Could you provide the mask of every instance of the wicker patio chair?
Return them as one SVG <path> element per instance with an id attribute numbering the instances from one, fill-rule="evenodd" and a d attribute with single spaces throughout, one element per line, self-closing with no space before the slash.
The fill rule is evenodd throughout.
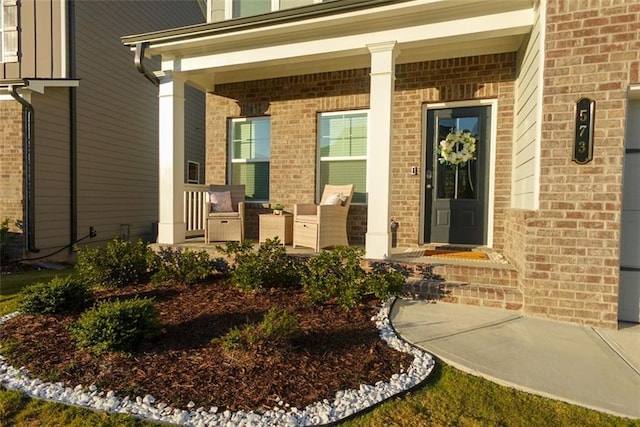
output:
<path id="1" fill-rule="evenodd" d="M 205 204 L 205 243 L 220 241 L 235 241 L 242 242 L 244 238 L 245 198 L 245 185 L 210 185 L 207 200 Z"/>
<path id="2" fill-rule="evenodd" d="M 348 246 L 347 227 L 347 216 L 353 195 L 354 184 L 347 185 L 325 185 L 319 206 L 315 204 L 294 204 L 294 216 L 293 247 L 303 246 L 312 248 L 317 252 L 323 248 L 341 245 Z"/>

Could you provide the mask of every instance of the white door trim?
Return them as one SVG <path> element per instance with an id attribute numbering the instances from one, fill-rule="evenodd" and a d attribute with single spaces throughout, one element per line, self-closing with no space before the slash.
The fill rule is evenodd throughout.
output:
<path id="1" fill-rule="evenodd" d="M 428 110 L 437 109 L 444 109 L 466 107 L 490 106 L 491 110 L 490 123 L 491 143 L 489 147 L 489 162 L 487 174 L 489 181 L 487 203 L 487 247 L 493 247 L 494 213 L 495 183 L 495 174 L 493 173 L 496 162 L 497 115 L 498 99 L 483 99 L 481 100 L 473 100 L 424 104 L 422 114 L 422 146 L 421 163 L 423 172 L 427 170 L 426 163 L 426 152 L 428 145 L 426 131 L 426 116 Z M 420 213 L 420 218 L 419 243 L 424 245 L 424 233 L 426 210 L 425 190 L 426 182 L 425 173 L 421 173 Z"/>

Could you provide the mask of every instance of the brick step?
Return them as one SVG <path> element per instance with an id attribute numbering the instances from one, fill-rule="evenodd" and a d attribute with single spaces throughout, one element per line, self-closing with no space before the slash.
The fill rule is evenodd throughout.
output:
<path id="1" fill-rule="evenodd" d="M 462 263 L 458 262 L 450 264 L 445 263 L 431 264 L 416 263 L 413 267 L 413 274 L 409 277 L 405 286 L 404 292 L 414 298 L 437 300 L 447 302 L 514 310 L 521 310 L 523 306 L 523 296 L 517 285 L 518 279 L 518 271 L 508 264 L 470 263 Z"/>
<path id="2" fill-rule="evenodd" d="M 452 282 L 436 280 L 409 278 L 403 292 L 414 298 L 480 306 L 513 310 L 520 310 L 523 306 L 523 294 L 516 288 L 505 286 L 486 285 L 467 283 Z"/>

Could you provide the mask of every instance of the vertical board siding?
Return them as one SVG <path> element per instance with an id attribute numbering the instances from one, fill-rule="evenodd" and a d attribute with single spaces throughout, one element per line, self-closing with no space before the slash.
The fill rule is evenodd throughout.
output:
<path id="1" fill-rule="evenodd" d="M 64 54 L 66 50 L 63 45 L 66 41 L 66 29 L 63 24 L 63 14 L 64 0 L 22 0 L 19 4 L 19 56 L 18 61 L 1 64 L 0 69 L 0 78 L 14 79 L 19 78 L 66 78 L 66 71 Z"/>
<path id="2" fill-rule="evenodd" d="M 53 5 L 51 1 L 41 2 L 37 2 L 34 10 L 36 27 L 38 28 L 35 39 L 36 51 L 35 72 L 35 77 L 40 78 L 48 78 L 53 77 L 52 68 L 53 61 L 52 42 L 52 7 Z M 42 25 L 49 28 L 49 31 L 42 31 L 39 26 Z"/>
<path id="3" fill-rule="evenodd" d="M 157 88 L 136 71 L 133 62 L 133 53 L 121 43 L 120 36 L 204 22 L 204 18 L 195 0 L 154 2 L 144 1 L 88 1 L 76 2 L 76 69 L 80 84 L 77 93 L 78 122 L 77 126 L 78 144 L 78 236 L 84 236 L 92 225 L 97 230 L 99 242 L 120 235 L 122 227 L 129 229 L 130 238 L 152 238 L 153 224 L 158 218 L 158 109 Z"/>
<path id="4" fill-rule="evenodd" d="M 51 7 L 51 61 L 50 68 L 51 76 L 55 78 L 65 78 L 72 77 L 67 74 L 67 59 L 68 49 L 66 45 L 68 41 L 66 15 L 66 0 L 52 0 Z"/>
<path id="5" fill-rule="evenodd" d="M 542 26 L 540 12 L 538 9 L 535 23 L 528 42 L 521 48 L 519 75 L 516 83 L 515 128 L 513 158 L 512 207 L 522 209 L 536 209 L 538 203 L 536 186 L 538 185 L 539 168 L 536 159 L 539 155 L 540 124 L 539 119 L 541 108 L 539 97 L 542 88 L 540 84 L 541 70 L 542 40 L 543 36 L 541 32 Z"/>
<path id="6" fill-rule="evenodd" d="M 6 76 L 10 78 L 14 77 L 17 78 L 36 77 L 35 68 L 37 52 L 36 39 L 36 31 L 35 10 L 36 2 L 33 0 L 26 0 L 20 4 L 19 18 L 20 22 L 19 39 L 19 75 L 15 76 Z M 39 32 L 43 33 L 49 33 L 48 29 L 43 22 Z"/>

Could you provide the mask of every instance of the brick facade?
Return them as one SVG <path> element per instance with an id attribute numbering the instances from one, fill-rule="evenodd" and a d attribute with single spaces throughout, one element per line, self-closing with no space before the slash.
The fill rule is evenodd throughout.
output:
<path id="1" fill-rule="evenodd" d="M 588 324 L 616 327 L 617 317 L 622 170 L 628 85 L 639 82 L 638 69 L 640 58 L 640 4 L 636 1 L 566 1 L 550 1 L 547 7 L 541 154 L 540 210 L 533 212 L 510 212 L 509 217 L 507 250 L 505 254 L 521 273 L 525 313 Z M 596 100 L 594 160 L 586 165 L 578 165 L 571 160 L 575 102 L 584 96 Z"/>
<path id="2" fill-rule="evenodd" d="M 215 94 L 207 95 L 207 183 L 225 183 L 227 168 L 227 119 L 231 117 L 265 115 L 271 115 L 271 172 L 270 201 L 283 203 L 288 210 L 296 203 L 314 202 L 315 193 L 317 152 L 316 143 L 316 115 L 321 112 L 369 108 L 370 77 L 368 69 L 343 71 L 222 85 L 216 87 Z M 398 246 L 416 245 L 419 241 L 421 188 L 420 177 L 410 175 L 409 167 L 421 164 L 424 134 L 422 116 L 425 103 L 490 98 L 498 100 L 498 126 L 497 154 L 505 159 L 511 159 L 510 133 L 513 120 L 513 82 L 515 78 L 515 54 L 502 54 L 398 65 L 396 73 L 396 91 L 394 99 L 394 137 L 392 149 L 392 216 L 400 222 L 397 238 Z M 510 189 L 510 170 L 506 162 L 495 175 L 496 187 L 494 212 L 496 227 L 496 241 L 502 242 L 501 232 Z M 367 206 L 352 205 L 349 216 L 348 229 L 350 244 L 365 244 Z M 259 208 L 249 208 L 247 227 L 247 237 L 257 236 L 257 214 Z"/>
<path id="3" fill-rule="evenodd" d="M 23 163 L 22 128 L 22 108 L 20 104 L 12 99 L 8 101 L 0 101 L 0 220 L 10 218 L 10 232 L 20 232 L 15 225 L 17 220 L 23 221 Z"/>
<path id="4" fill-rule="evenodd" d="M 520 72 L 516 52 L 396 65 L 392 151 L 391 214 L 400 224 L 396 237 L 397 246 L 413 247 L 420 244 L 422 171 L 416 176 L 408 172 L 415 166 L 422 168 L 425 134 L 424 107 L 430 103 L 495 99 L 497 122 L 493 176 L 492 230 L 493 248 L 503 253 L 513 268 L 506 291 L 488 300 L 497 306 L 521 307 L 524 313 L 592 325 L 616 328 L 618 309 L 620 227 L 626 108 L 629 84 L 640 84 L 640 3 L 630 0 L 553 0 L 545 3 L 543 76 L 538 210 L 523 210 L 511 208 L 515 89 Z M 284 203 L 289 210 L 293 204 L 314 200 L 316 180 L 316 116 L 318 112 L 369 108 L 369 69 L 359 69 L 220 85 L 207 98 L 207 182 L 225 182 L 227 171 L 227 118 L 267 114 L 272 116 L 271 201 Z M 596 101 L 593 162 L 581 166 L 572 161 L 574 113 L 575 102 L 584 96 Z M 496 280 L 488 270 L 479 276 L 469 269 L 447 270 L 448 280 L 475 284 L 469 289 L 456 288 L 453 293 L 459 301 L 473 303 Z M 352 206 L 348 225 L 351 244 L 363 244 L 366 231 L 367 206 Z M 248 237 L 258 236 L 255 211 L 248 223 Z"/>

